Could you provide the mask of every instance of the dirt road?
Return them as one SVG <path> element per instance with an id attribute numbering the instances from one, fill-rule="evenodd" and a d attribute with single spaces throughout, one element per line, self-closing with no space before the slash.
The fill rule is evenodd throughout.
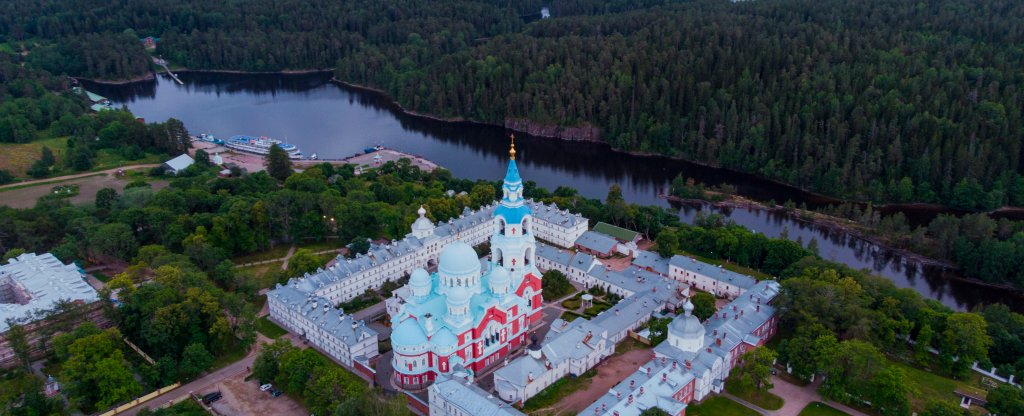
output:
<path id="1" fill-rule="evenodd" d="M 0 192 L 0 205 L 5 205 L 14 208 L 30 208 L 35 206 L 39 198 L 49 194 L 54 186 L 75 184 L 79 186 L 79 194 L 67 199 L 73 204 L 94 203 L 97 190 L 105 188 L 114 188 L 119 194 L 123 193 L 125 187 L 129 182 L 123 178 L 117 177 L 111 174 L 101 174 L 91 173 L 95 176 L 80 177 L 76 174 L 77 178 L 60 179 L 52 178 L 45 181 L 46 183 Z M 167 187 L 168 181 L 151 181 L 151 186 L 154 191 Z"/>
<path id="2" fill-rule="evenodd" d="M 94 172 L 85 172 L 83 173 L 43 179 L 26 181 L 10 184 L 0 186 L 0 189 L 53 182 L 85 177 L 102 173 L 112 177 L 118 170 L 129 170 L 149 168 L 160 166 L 160 164 L 141 164 L 139 165 L 131 165 Z"/>

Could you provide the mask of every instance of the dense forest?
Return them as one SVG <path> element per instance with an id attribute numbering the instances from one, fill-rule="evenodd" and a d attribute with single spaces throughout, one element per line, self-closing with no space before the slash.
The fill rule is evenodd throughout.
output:
<path id="1" fill-rule="evenodd" d="M 127 41 L 126 34 L 161 36 L 157 52 L 175 64 L 193 68 L 265 71 L 335 67 L 339 79 L 382 89 L 412 111 L 502 124 L 535 132 L 599 138 L 621 149 L 670 155 L 753 173 L 836 196 L 879 201 L 940 203 L 965 208 L 990 208 L 1006 204 L 1024 205 L 1022 95 L 1018 87 L 1024 79 L 1024 3 L 1009 1 L 925 1 L 873 0 L 864 2 L 787 0 L 761 2 L 691 1 L 568 1 L 551 3 L 552 19 L 534 20 L 544 1 L 455 0 L 442 2 L 419 0 L 388 2 L 256 1 L 243 8 L 228 3 L 189 1 L 169 3 L 150 0 L 115 6 L 98 0 L 76 2 L 67 0 L 43 3 L 6 1 L 9 12 L 0 17 L 0 33 L 8 33 L 6 41 L 43 45 L 35 64 L 72 75 L 93 76 L 99 71 L 121 78 L 136 76 L 139 45 Z M 105 54 L 84 49 L 72 51 L 104 62 L 60 65 L 53 62 L 64 44 L 95 35 L 107 37 Z"/>
<path id="2" fill-rule="evenodd" d="M 38 178 L 92 169 L 99 153 L 114 154 L 126 160 L 138 160 L 149 154 L 176 155 L 183 153 L 190 145 L 188 134 L 181 122 L 173 119 L 159 123 L 143 123 L 127 111 L 114 110 L 95 113 L 88 111 L 89 102 L 78 88 L 72 87 L 72 80 L 32 66 L 24 66 L 22 56 L 0 52 L 0 139 L 0 143 L 28 143 L 41 139 L 59 138 L 59 150 L 43 146 L 38 158 L 26 172 L 30 176 Z M 0 166 L 0 184 L 12 181 L 21 172 L 12 172 L 12 166 Z"/>

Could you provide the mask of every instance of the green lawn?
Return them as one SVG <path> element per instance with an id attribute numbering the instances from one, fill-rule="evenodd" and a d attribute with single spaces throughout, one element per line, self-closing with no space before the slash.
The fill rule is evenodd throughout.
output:
<path id="1" fill-rule="evenodd" d="M 615 354 L 620 354 L 634 350 L 651 348 L 651 347 L 636 340 L 628 337 L 623 340 L 617 345 L 615 350 Z"/>
<path id="2" fill-rule="evenodd" d="M 957 389 L 974 392 L 985 396 L 986 392 L 977 383 L 976 378 L 971 378 L 974 382 L 954 380 L 904 363 L 890 360 L 891 363 L 904 371 L 910 387 L 916 391 L 911 393 L 910 397 L 912 409 L 920 412 L 931 401 L 936 399 L 959 404 L 959 398 L 953 393 Z"/>
<path id="3" fill-rule="evenodd" d="M 280 244 L 269 249 L 236 257 L 231 260 L 237 265 L 245 264 L 254 262 L 278 259 L 285 257 L 290 247 L 290 245 Z"/>
<path id="4" fill-rule="evenodd" d="M 316 252 L 327 250 L 332 250 L 341 248 L 345 246 L 344 242 L 338 239 L 327 239 L 318 242 L 314 241 L 310 241 L 305 243 L 298 244 L 297 248 L 305 248 L 311 251 Z"/>
<path id="5" fill-rule="evenodd" d="M 377 296 L 375 292 L 368 294 L 364 292 L 364 293 L 346 302 L 337 305 L 338 308 L 342 309 L 347 313 L 352 313 L 366 308 L 376 304 L 382 300 Z"/>
<path id="6" fill-rule="evenodd" d="M 523 410 L 524 413 L 530 413 L 553 405 L 574 392 L 585 389 L 590 386 L 592 379 L 596 374 L 596 370 L 591 369 L 578 378 L 567 377 L 560 379 L 540 392 L 536 395 L 525 402 Z"/>
<path id="7" fill-rule="evenodd" d="M 96 152 L 96 156 L 93 160 L 94 162 L 92 170 L 104 170 L 129 165 L 161 163 L 165 156 L 147 153 L 144 157 L 136 160 L 131 160 L 125 159 L 116 149 L 101 149 Z M 66 172 L 63 174 L 68 174 L 73 172 Z"/>
<path id="8" fill-rule="evenodd" d="M 766 391 L 759 391 L 753 388 L 745 388 L 735 379 L 727 380 L 726 387 L 726 391 L 746 401 L 754 404 L 766 410 L 778 410 L 783 406 L 784 400 L 776 395 Z"/>
<path id="9" fill-rule="evenodd" d="M 848 416 L 847 414 L 820 402 L 813 402 L 809 404 L 800 412 L 798 416 Z"/>
<path id="10" fill-rule="evenodd" d="M 699 404 L 695 404 L 687 407 L 686 412 L 686 416 L 759 416 L 758 413 L 736 402 L 721 396 L 716 396 L 710 398 Z"/>
<path id="11" fill-rule="evenodd" d="M 266 288 L 272 287 L 277 281 L 283 262 L 279 261 L 264 264 L 235 268 L 236 275 L 246 275 L 257 280 L 257 287 Z"/>
<path id="12" fill-rule="evenodd" d="M 283 335 L 287 334 L 287 331 L 276 324 L 270 321 L 268 317 L 265 316 L 258 319 L 256 323 L 256 328 L 258 332 L 271 339 L 275 339 Z"/>
<path id="13" fill-rule="evenodd" d="M 568 322 L 571 322 L 578 318 L 580 318 L 584 316 L 577 313 L 569 311 L 565 311 L 560 317 L 562 319 Z"/>
<path id="14" fill-rule="evenodd" d="M 220 356 L 215 357 L 214 361 L 211 367 L 205 371 L 211 373 L 243 358 L 247 355 L 249 351 L 243 348 L 238 344 L 238 340 L 232 337 L 231 340 L 232 345 L 227 348 L 228 352 Z"/>

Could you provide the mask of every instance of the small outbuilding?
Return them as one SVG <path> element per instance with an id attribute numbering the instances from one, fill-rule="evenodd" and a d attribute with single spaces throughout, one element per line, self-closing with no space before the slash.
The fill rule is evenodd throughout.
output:
<path id="1" fill-rule="evenodd" d="M 163 167 L 168 174 L 176 175 L 190 166 L 194 164 L 194 160 L 187 154 L 183 154 L 164 162 Z"/>

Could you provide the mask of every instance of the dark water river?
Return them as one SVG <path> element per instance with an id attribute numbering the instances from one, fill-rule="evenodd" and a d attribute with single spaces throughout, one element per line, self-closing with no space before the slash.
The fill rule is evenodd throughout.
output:
<path id="1" fill-rule="evenodd" d="M 155 122 L 173 117 L 182 120 L 192 134 L 211 133 L 223 139 L 236 134 L 267 135 L 298 145 L 306 155 L 317 153 L 320 158 L 340 158 L 360 152 L 366 147 L 378 144 L 433 160 L 463 178 L 497 180 L 503 176 L 507 157 L 508 133 L 504 128 L 467 123 L 445 123 L 402 114 L 386 97 L 330 83 L 330 74 L 276 75 L 181 73 L 182 86 L 165 78 L 122 86 L 88 85 L 89 89 L 129 108 L 136 115 Z M 517 161 L 523 177 L 551 190 L 560 185 L 574 187 L 587 197 L 603 199 L 612 183 L 619 183 L 628 202 L 669 206 L 657 196 L 679 172 L 709 185 L 731 183 L 741 195 L 756 200 L 794 201 L 815 208 L 833 200 L 752 176 L 665 158 L 635 156 L 617 152 L 602 144 L 529 137 L 517 134 Z M 860 269 L 867 268 L 894 281 L 899 287 L 908 287 L 957 309 L 968 309 L 982 303 L 1001 302 L 1024 310 L 1024 300 L 1018 295 L 949 278 L 950 272 L 939 267 L 922 265 L 886 249 L 843 233 L 799 222 L 785 215 L 747 208 L 721 209 L 704 206 L 680 208 L 680 217 L 688 223 L 700 210 L 714 210 L 753 230 L 776 238 L 785 230 L 790 239 L 817 240 L 821 256 Z M 906 212 L 913 222 L 927 221 L 935 212 Z"/>

